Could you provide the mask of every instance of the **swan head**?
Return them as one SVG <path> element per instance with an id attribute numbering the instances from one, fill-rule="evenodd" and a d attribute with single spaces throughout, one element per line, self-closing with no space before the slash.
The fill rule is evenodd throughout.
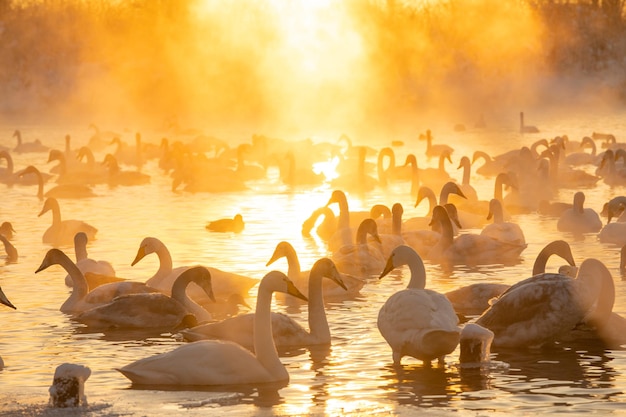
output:
<path id="1" fill-rule="evenodd" d="M 267 267 L 282 257 L 285 257 L 292 253 L 295 254 L 295 250 L 289 242 L 285 241 L 280 241 L 277 245 L 270 259 L 266 264 Z"/>
<path id="2" fill-rule="evenodd" d="M 457 168 L 458 169 L 462 168 L 466 166 L 470 166 L 471 164 L 469 157 L 465 156 L 464 155 L 461 159 Z"/>
<path id="3" fill-rule="evenodd" d="M 460 222 L 458 214 L 458 210 L 456 206 L 452 203 L 447 203 L 442 207 L 444 207 L 447 213 L 449 218 L 459 229 L 463 228 Z"/>
<path id="4" fill-rule="evenodd" d="M 41 264 L 34 273 L 40 272 L 55 264 L 61 264 L 68 261 L 72 262 L 66 254 L 62 250 L 55 248 L 51 248 L 46 254 Z"/>
<path id="5" fill-rule="evenodd" d="M 347 287 L 343 281 L 341 275 L 337 269 L 335 263 L 331 259 L 327 258 L 322 258 L 316 261 L 311 270 L 312 271 L 316 271 L 316 273 L 321 273 L 325 277 L 329 278 L 342 288 L 347 291 Z"/>
<path id="6" fill-rule="evenodd" d="M 40 174 L 40 172 L 35 166 L 31 165 L 30 165 L 25 168 L 17 173 L 18 176 L 21 177 L 28 174 Z"/>
<path id="7" fill-rule="evenodd" d="M 308 298 L 303 294 L 287 276 L 286 274 L 280 271 L 275 270 L 269 272 L 263 277 L 259 286 L 259 291 L 263 290 L 271 292 L 280 292 L 288 294 L 300 299 L 308 302 Z"/>
<path id="8" fill-rule="evenodd" d="M 563 240 L 555 240 L 546 245 L 539 253 L 536 258 L 533 267 L 532 275 L 536 275 L 540 273 L 545 273 L 545 269 L 548 258 L 552 255 L 557 255 L 566 261 L 571 267 L 576 265 L 569 243 Z"/>
<path id="9" fill-rule="evenodd" d="M 42 216 L 44 214 L 48 211 L 57 209 L 58 211 L 59 205 L 56 199 L 52 197 L 48 197 L 45 201 L 41 211 L 38 215 L 38 217 Z"/>
<path id="10" fill-rule="evenodd" d="M 16 307 L 10 302 L 8 298 L 4 293 L 0 287 L 0 303 L 5 305 L 13 309 L 16 309 Z"/>
<path id="11" fill-rule="evenodd" d="M 393 250 L 387 260 L 384 268 L 379 277 L 379 280 L 396 268 L 410 263 L 414 260 L 417 260 L 422 263 L 423 268 L 423 263 L 421 259 L 415 250 L 409 246 L 405 245 L 399 245 Z"/>
<path id="12" fill-rule="evenodd" d="M 47 162 L 49 163 L 55 160 L 59 160 L 60 161 L 64 159 L 63 155 L 61 151 L 56 149 L 51 149 L 49 152 L 49 157 Z"/>
<path id="13" fill-rule="evenodd" d="M 327 206 L 331 205 L 333 203 L 337 203 L 341 204 L 341 203 L 346 201 L 346 196 L 344 192 L 340 190 L 334 190 L 331 195 L 331 196 L 326 205 Z"/>
<path id="14" fill-rule="evenodd" d="M 157 252 L 159 248 L 163 246 L 162 242 L 156 238 L 151 237 L 147 237 L 142 240 L 139 248 L 135 258 L 131 264 L 133 266 L 142 259 L 149 254 Z"/>

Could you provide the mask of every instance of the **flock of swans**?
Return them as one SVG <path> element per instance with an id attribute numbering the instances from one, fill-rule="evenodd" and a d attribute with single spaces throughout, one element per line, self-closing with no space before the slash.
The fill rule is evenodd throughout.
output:
<path id="1" fill-rule="evenodd" d="M 138 133 L 133 146 L 97 130 L 88 145 L 74 151 L 68 134 L 65 150 L 51 149 L 39 141 L 26 142 L 16 130 L 17 146 L 0 152 L 8 167 L 0 173 L 3 183 L 21 187 L 37 186 L 42 216 L 50 211 L 53 219 L 40 242 L 50 248 L 35 273 L 40 274 L 54 264 L 63 267 L 71 294 L 58 308 L 89 329 L 166 329 L 180 334 L 186 342 L 174 349 L 121 366 L 117 370 L 136 385 L 218 385 L 287 382 L 290 377 L 278 354 L 285 347 L 332 344 L 332 328 L 326 316 L 324 300 L 356 296 L 366 285 L 383 278 L 395 269 L 409 268 L 406 288 L 391 295 L 380 307 L 376 326 L 389 346 L 393 365 L 400 366 L 404 355 L 418 359 L 428 368 L 433 360 L 444 366 L 446 357 L 460 347 L 462 361 L 489 361 L 484 356 L 467 358 L 464 341 L 483 336 L 495 348 L 525 349 L 578 338 L 593 338 L 608 343 L 626 343 L 626 320 L 613 311 L 615 288 L 612 274 L 601 259 L 587 258 L 577 265 L 566 240 L 546 242 L 532 269 L 514 285 L 486 282 L 466 286 L 444 293 L 429 288 L 425 262 L 449 270 L 462 266 L 518 264 L 528 245 L 522 228 L 512 220 L 518 214 L 549 213 L 558 231 L 576 236 L 594 234 L 600 242 L 622 247 L 626 244 L 626 197 L 615 195 L 600 212 L 585 206 L 585 190 L 601 181 L 611 185 L 626 185 L 626 157 L 613 136 L 594 134 L 577 143 L 566 136 L 539 140 L 529 146 L 493 156 L 481 150 L 458 159 L 463 181 L 456 181 L 445 166 L 453 161 L 454 149 L 446 144 L 435 144 L 430 130 L 419 137 L 427 143 L 425 155 L 438 161 L 438 167 L 418 167 L 416 154 L 407 155 L 405 165 L 395 165 L 394 149 L 357 146 L 344 134 L 336 144 L 278 140 L 255 134 L 251 142 L 234 148 L 215 138 L 199 137 L 192 142 L 162 140 L 160 146 L 146 144 Z M 143 283 L 119 278 L 111 262 L 89 258 L 86 245 L 97 237 L 98 229 L 86 221 L 61 217 L 63 199 L 94 199 L 93 184 L 107 184 L 111 187 L 141 187 L 153 179 L 140 169 L 152 158 L 171 180 L 171 192 L 218 192 L 246 190 L 248 182 L 262 179 L 272 165 L 278 167 L 280 182 L 303 192 L 326 181 L 312 170 L 314 163 L 336 158 L 338 177 L 327 181 L 331 188 L 326 205 L 314 208 L 302 224 L 302 235 L 319 237 L 326 245 L 328 255 L 317 260 L 310 270 L 302 270 L 296 250 L 289 241 L 278 242 L 267 266 L 285 257 L 288 271 L 271 271 L 260 279 L 208 266 L 175 264 L 164 242 L 153 236 L 143 237 L 132 265 L 155 253 L 160 267 Z M 348 196 L 362 194 L 394 184 L 407 184 L 407 199 L 415 208 L 425 201 L 430 205 L 425 216 L 403 218 L 405 211 L 401 202 L 381 202 L 368 211 L 351 211 Z M 273 311 L 273 297 L 291 296 L 308 303 L 308 329 L 287 314 Z M 245 226 L 241 213 L 206 223 L 206 232 L 242 234 Z M 494 180 L 494 197 L 482 201 L 470 182 L 470 171 Z M 12 242 L 13 225 L 5 221 L 0 231 L 8 262 L 20 262 Z M 11 154 L 39 153 L 49 158 L 15 172 Z M 546 272 L 547 259 L 556 254 L 567 264 L 557 272 Z M 576 189 L 572 203 L 553 200 L 559 188 Z M 239 307 L 246 307 L 251 292 L 257 295 L 254 311 L 239 315 Z M 537 127 L 525 125 L 521 114 L 521 133 L 539 133 Z M 58 247 L 74 245 L 75 260 Z M 16 309 L 0 288 L 0 303 Z M 104 154 L 101 163 L 94 162 L 94 154 Z M 117 147 L 115 152 L 107 152 L 107 145 Z M 51 170 L 45 164 L 59 162 Z"/>

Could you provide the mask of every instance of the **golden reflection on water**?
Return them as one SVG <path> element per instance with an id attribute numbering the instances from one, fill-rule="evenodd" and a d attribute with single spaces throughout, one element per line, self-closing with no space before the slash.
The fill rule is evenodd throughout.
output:
<path id="1" fill-rule="evenodd" d="M 550 409 L 557 403 L 576 410 L 619 409 L 626 383 L 626 356 L 622 350 L 606 350 L 587 345 L 537 352 L 498 352 L 496 360 L 509 364 L 509 368 L 469 370 L 457 369 L 458 351 L 448 356 L 445 368 L 426 369 L 417 361 L 405 358 L 402 370 L 391 367 L 391 351 L 375 326 L 378 309 L 390 294 L 406 287 L 407 268 L 399 268 L 382 279 L 370 277 L 358 298 L 327 302 L 327 313 L 334 341 L 330 350 L 301 349 L 285 352 L 282 358 L 290 373 L 292 383 L 273 391 L 243 390 L 242 398 L 220 408 L 224 414 L 253 413 L 262 405 L 281 415 L 318 414 L 405 414 L 419 407 L 459 411 L 472 409 L 505 412 L 514 404 L 512 414 L 522 414 L 535 408 L 547 413 L 556 413 L 563 408 Z M 112 261 L 120 276 L 144 281 L 158 269 L 158 259 L 152 254 L 134 266 L 130 265 L 144 236 L 157 236 L 169 247 L 175 267 L 200 263 L 259 278 L 271 269 L 286 270 L 285 260 L 265 266 L 279 240 L 291 241 L 299 255 L 302 269 L 309 269 L 317 258 L 329 255 L 322 241 L 302 238 L 301 223 L 316 208 L 326 204 L 333 189 L 327 184 L 311 189 L 304 187 L 293 190 L 283 185 L 275 171 L 264 181 L 252 183 L 248 191 L 218 195 L 171 193 L 170 180 L 151 162 L 142 168 L 153 176 L 152 184 L 136 189 L 97 187 L 99 197 L 86 201 L 62 201 L 63 217 L 88 220 L 99 228 L 97 240 L 89 244 L 90 257 Z M 21 395 L 45 401 L 55 366 L 65 361 L 87 365 L 93 370 L 85 388 L 91 403 L 110 404 L 122 396 L 121 412 L 140 415 L 143 409 L 178 410 L 183 402 L 201 401 L 215 391 L 173 393 L 166 395 L 159 391 L 130 390 L 128 382 L 113 369 L 139 358 L 169 350 L 183 342 L 169 334 L 142 336 L 126 333 L 87 333 L 57 309 L 70 292 L 63 284 L 64 271 L 56 266 L 34 275 L 48 247 L 41 243 L 41 236 L 51 219 L 37 216 L 42 204 L 34 195 L 33 187 L 7 187 L 1 220 L 10 219 L 17 231 L 14 243 L 21 254 L 18 263 L 0 267 L 0 285 L 19 310 L 2 312 L 3 326 L 0 353 L 7 366 L 1 373 L 0 384 L 3 399 Z M 426 261 L 428 287 L 441 292 L 480 281 L 512 283 L 528 275 L 535 256 L 548 240 L 571 237 L 555 231 L 555 219 L 531 214 L 514 217 L 522 225 L 528 244 L 518 264 L 510 266 L 495 265 L 447 270 Z M 626 284 L 618 270 L 617 248 L 599 244 L 592 234 L 571 242 L 576 262 L 592 255 L 606 261 L 616 283 L 615 312 L 626 313 Z M 403 202 L 406 217 L 425 215 L 425 205 L 415 206 L 405 184 L 395 184 L 387 191 L 378 190 L 366 197 L 349 194 L 350 209 L 367 210 L 375 203 Z M 241 212 L 247 225 L 241 236 L 210 233 L 203 228 L 208 221 L 233 215 Z M 478 147 L 488 149 L 492 137 L 471 132 L 471 141 L 444 130 L 448 143 L 455 144 L 454 161 Z M 615 195 L 626 193 L 624 187 L 599 186 L 585 191 L 588 205 L 600 210 L 602 202 Z M 308 317 L 306 304 L 285 298 L 274 298 L 273 309 L 290 314 L 302 324 Z M 473 174 L 471 180 L 482 199 L 493 195 L 493 180 Z M 490 146 L 494 154 L 534 140 L 509 133 L 508 142 Z M 588 133 L 587 128 L 572 129 L 576 124 L 568 120 L 544 135 L 548 136 L 566 131 L 573 137 Z M 48 155 L 15 157 L 16 166 L 41 163 Z M 424 144 L 407 139 L 401 153 L 422 153 Z M 559 199 L 568 202 L 575 190 L 560 190 Z M 41 128 L 42 138 L 61 137 Z M 420 156 L 421 167 L 436 163 Z M 555 270 L 559 261 L 549 261 L 547 270 Z M 249 304 L 254 307 L 255 287 L 250 292 Z M 450 167 L 451 175 L 459 180 L 461 172 Z M 624 129 L 624 122 L 617 118 L 613 126 Z M 334 164 L 321 170 L 332 176 Z"/>

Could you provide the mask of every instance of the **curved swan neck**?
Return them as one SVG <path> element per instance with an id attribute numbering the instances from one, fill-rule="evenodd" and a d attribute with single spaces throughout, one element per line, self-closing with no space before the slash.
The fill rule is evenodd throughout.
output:
<path id="1" fill-rule="evenodd" d="M 402 229 L 402 222 L 403 208 L 400 203 L 395 203 L 392 207 L 392 234 L 397 235 L 401 235 Z"/>
<path id="2" fill-rule="evenodd" d="M 69 298 L 65 301 L 61 307 L 62 312 L 70 306 L 86 297 L 89 291 L 88 284 L 83 274 L 74 262 L 61 252 L 59 252 L 59 255 L 56 260 L 58 264 L 62 266 L 70 277 L 72 281 L 72 292 Z"/>
<path id="3" fill-rule="evenodd" d="M 471 169 L 471 164 L 469 160 L 469 158 L 465 157 L 461 159 L 461 166 L 463 169 L 462 184 L 467 185 L 469 185 L 470 181 Z"/>
<path id="4" fill-rule="evenodd" d="M 426 282 L 426 274 L 424 265 L 422 261 L 417 257 L 413 257 L 408 260 L 407 264 L 409 268 L 411 277 L 409 282 L 406 288 L 419 289 L 424 289 Z"/>
<path id="5" fill-rule="evenodd" d="M 86 235 L 83 239 L 83 237 L 79 237 L 77 233 L 74 239 L 74 245 L 76 260 L 77 262 L 88 258 L 88 255 L 86 245 Z"/>

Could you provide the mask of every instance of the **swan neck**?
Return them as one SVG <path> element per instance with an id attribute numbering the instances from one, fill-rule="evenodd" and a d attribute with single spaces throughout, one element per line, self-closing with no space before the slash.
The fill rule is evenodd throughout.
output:
<path id="1" fill-rule="evenodd" d="M 271 310 L 272 292 L 261 282 L 259 287 L 255 312 L 254 325 L 254 350 L 257 359 L 264 368 L 277 379 L 288 379 L 288 374 L 280 360 L 274 342 L 272 330 L 271 315 Z"/>
<path id="2" fill-rule="evenodd" d="M 59 264 L 66 270 L 72 281 L 72 292 L 70 296 L 61 307 L 61 310 L 67 310 L 67 307 L 72 306 L 77 302 L 85 298 L 89 291 L 88 284 L 83 274 L 74 262 L 73 262 L 68 258 L 59 259 Z"/>
<path id="3" fill-rule="evenodd" d="M 324 304 L 322 286 L 322 282 L 323 276 L 315 271 L 311 271 L 309 279 L 308 298 L 309 296 L 308 309 L 309 316 L 308 320 L 311 337 L 312 335 L 318 343 L 330 343 L 331 337 Z"/>
<path id="4" fill-rule="evenodd" d="M 426 274 L 424 264 L 417 259 L 412 259 L 408 264 L 411 278 L 406 288 L 419 289 L 424 289 L 426 281 Z"/>

